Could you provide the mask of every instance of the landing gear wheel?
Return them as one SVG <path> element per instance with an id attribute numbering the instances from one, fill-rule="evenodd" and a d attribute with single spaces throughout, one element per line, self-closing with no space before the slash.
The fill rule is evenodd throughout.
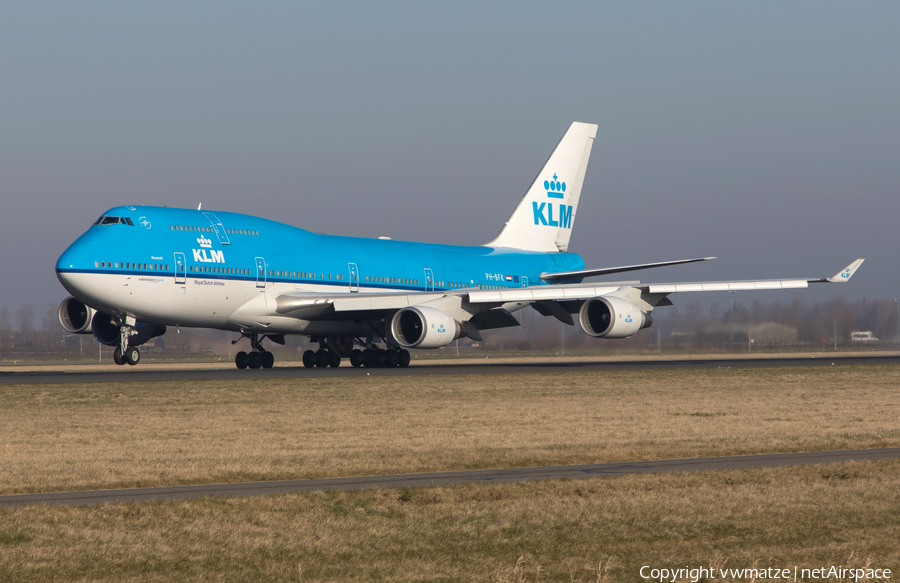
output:
<path id="1" fill-rule="evenodd" d="M 235 363 L 237 368 L 241 370 L 248 368 L 248 353 L 241 351 L 236 354 L 235 359 Z"/>
<path id="2" fill-rule="evenodd" d="M 269 369 L 273 367 L 274 363 L 274 354 L 268 351 L 264 351 L 266 352 L 261 353 L 261 364 L 262 368 Z"/>
<path id="3" fill-rule="evenodd" d="M 355 348 L 350 355 L 350 362 L 353 367 L 356 368 L 360 367 L 363 363 L 363 352 Z"/>
<path id="4" fill-rule="evenodd" d="M 385 368 L 389 365 L 390 359 L 389 355 L 389 351 L 383 349 L 379 349 L 377 353 L 377 367 L 381 368 Z"/>
<path id="5" fill-rule="evenodd" d="M 333 368 L 339 367 L 341 363 L 341 357 L 338 353 L 333 351 L 329 351 L 330 359 L 329 365 Z"/>
<path id="6" fill-rule="evenodd" d="M 399 352 L 399 367 L 404 368 L 408 367 L 411 359 L 410 354 L 407 349 L 401 349 Z"/>
<path id="7" fill-rule="evenodd" d="M 368 348 L 362 351 L 362 363 L 364 367 L 369 368 L 374 367 L 374 363 L 373 352 L 372 350 Z"/>
<path id="8" fill-rule="evenodd" d="M 122 353 L 120 348 L 117 347 L 114 351 L 113 355 L 113 359 L 116 365 L 124 365 L 125 363 Z"/>
<path id="9" fill-rule="evenodd" d="M 259 369 L 261 365 L 261 357 L 259 352 L 254 352 L 247 354 L 247 366 L 252 369 Z"/>
<path id="10" fill-rule="evenodd" d="M 330 363 L 330 358 L 329 351 L 322 349 L 315 352 L 316 362 L 316 367 L 321 368 L 326 368 Z"/>
<path id="11" fill-rule="evenodd" d="M 390 368 L 395 367 L 399 365 L 399 352 L 396 350 L 388 350 L 386 357 L 386 366 Z"/>
<path id="12" fill-rule="evenodd" d="M 137 365 L 140 361 L 141 356 L 138 348 L 133 346 L 127 348 L 123 358 L 123 361 L 129 365 Z"/>
<path id="13" fill-rule="evenodd" d="M 306 350 L 303 354 L 302 359 L 303 365 L 307 368 L 313 368 L 316 364 L 316 353 L 311 350 Z"/>

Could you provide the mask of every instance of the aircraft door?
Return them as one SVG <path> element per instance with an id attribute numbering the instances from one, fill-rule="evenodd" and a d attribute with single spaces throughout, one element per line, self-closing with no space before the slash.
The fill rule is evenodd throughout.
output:
<path id="1" fill-rule="evenodd" d="M 257 277 L 256 288 L 265 288 L 266 284 L 266 263 L 264 259 L 265 258 L 257 257 L 255 258 L 256 264 Z"/>
<path id="2" fill-rule="evenodd" d="M 527 288 L 528 286 L 528 280 L 527 276 L 521 276 L 520 279 L 523 288 Z"/>
<path id="3" fill-rule="evenodd" d="M 355 293 L 359 291 L 359 274 L 357 265 L 354 263 L 349 263 L 348 266 L 349 270 L 350 282 L 350 292 Z"/>
<path id="4" fill-rule="evenodd" d="M 431 268 L 424 268 L 425 276 L 425 291 L 434 291 L 434 277 L 433 272 Z"/>
<path id="5" fill-rule="evenodd" d="M 174 257 L 175 255 L 175 284 L 186 284 L 186 267 L 185 254 L 181 252 L 175 252 Z"/>
<path id="6" fill-rule="evenodd" d="M 213 229 L 217 236 L 219 243 L 223 245 L 228 245 L 230 242 L 225 229 L 221 222 L 213 213 L 207 212 L 203 212 L 203 213 L 209 221 Z"/>

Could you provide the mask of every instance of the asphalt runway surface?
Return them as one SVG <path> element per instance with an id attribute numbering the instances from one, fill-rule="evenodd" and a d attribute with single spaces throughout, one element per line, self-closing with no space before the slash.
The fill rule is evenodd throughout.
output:
<path id="1" fill-rule="evenodd" d="M 448 364 L 411 365 L 407 368 L 354 368 L 347 366 L 336 368 L 277 367 L 257 370 L 229 368 L 213 368 L 202 370 L 154 370 L 110 365 L 110 370 L 102 372 L 0 372 L 0 385 L 50 383 L 211 380 L 241 380 L 251 378 L 299 378 L 421 375 L 525 373 L 542 372 L 588 372 L 626 370 L 730 368 L 759 368 L 813 366 L 834 366 L 900 363 L 900 355 L 890 356 L 857 356 L 732 359 L 643 360 L 637 361 L 608 361 L 492 363 L 488 360 L 478 364 Z"/>
<path id="2" fill-rule="evenodd" d="M 845 461 L 874 460 L 900 457 L 900 447 L 874 449 L 750 455 L 579 465 L 458 471 L 412 474 L 221 484 L 12 495 L 0 496 L 0 508 L 26 505 L 43 504 L 83 506 L 125 502 L 176 501 L 208 496 L 225 497 L 270 495 L 282 493 L 339 490 L 348 491 L 375 488 L 397 488 L 437 486 L 471 483 L 507 483 L 548 479 L 583 479 L 631 474 L 646 474 L 823 464 Z"/>

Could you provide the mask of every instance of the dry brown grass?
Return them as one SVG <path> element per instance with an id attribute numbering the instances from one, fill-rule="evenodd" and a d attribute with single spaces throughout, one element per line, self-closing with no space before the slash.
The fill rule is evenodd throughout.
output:
<path id="1" fill-rule="evenodd" d="M 661 567 L 705 566 L 794 568 L 839 565 L 900 569 L 900 460 L 789 468 L 598 478 L 588 480 L 304 494 L 74 508 L 41 506 L 0 509 L 0 581 L 255 581 L 441 581 L 552 582 L 638 581 L 641 565 Z"/>
<path id="2" fill-rule="evenodd" d="M 457 469 L 599 462 L 774 452 L 900 446 L 900 394 L 900 365 L 813 368 L 686 370 L 439 376 L 249 380 L 230 382 L 160 382 L 5 386 L 0 394 L 0 493 L 434 471 Z"/>

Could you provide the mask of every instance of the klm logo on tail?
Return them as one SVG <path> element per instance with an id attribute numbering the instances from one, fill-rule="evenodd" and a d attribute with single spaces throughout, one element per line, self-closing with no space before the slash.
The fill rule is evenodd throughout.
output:
<path id="1" fill-rule="evenodd" d="M 539 204 L 532 201 L 534 217 L 534 225 L 541 225 L 571 229 L 573 209 L 571 205 L 567 205 L 563 203 L 558 204 L 558 220 L 554 219 L 554 206 L 552 202 L 543 202 Z M 552 181 L 545 180 L 544 185 L 548 198 L 555 199 L 565 199 L 566 183 L 559 180 L 555 173 Z"/>

